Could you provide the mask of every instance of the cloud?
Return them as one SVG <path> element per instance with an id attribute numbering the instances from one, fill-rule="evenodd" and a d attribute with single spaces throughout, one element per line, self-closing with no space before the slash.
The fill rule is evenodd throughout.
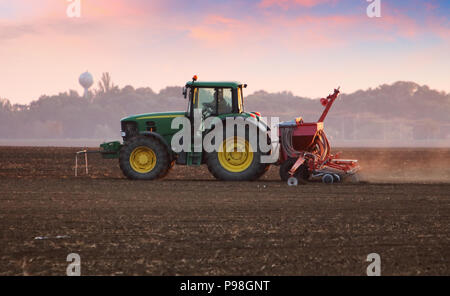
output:
<path id="1" fill-rule="evenodd" d="M 334 4 L 338 2 L 340 0 L 262 0 L 260 3 L 260 7 L 264 7 L 265 8 L 275 6 L 279 6 L 285 9 L 294 6 L 313 7 L 321 4 L 325 4 L 329 3 Z"/>
<path id="2" fill-rule="evenodd" d="M 161 1 L 123 0 L 110 1 L 106 0 L 82 0 L 82 19 L 68 19 L 65 15 L 66 3 L 50 6 L 55 0 L 43 0 L 45 11 L 40 7 L 35 18 L 12 22 L 0 22 L 0 41 L 45 32 L 53 32 L 68 35 L 94 35 L 106 31 L 110 32 L 131 31 L 146 34 L 160 34 L 155 31 L 187 36 L 193 40 L 199 40 L 209 47 L 221 47 L 230 48 L 235 47 L 234 41 L 273 48 L 275 42 L 293 49 L 299 46 L 308 48 L 346 44 L 366 40 L 393 41 L 399 38 L 415 39 L 430 34 L 444 40 L 449 40 L 449 25 L 448 18 L 434 16 L 431 12 L 427 16 L 426 21 L 422 22 L 391 6 L 385 5 L 381 19 L 369 19 L 364 12 L 360 14 L 332 13 L 326 9 L 318 11 L 313 14 L 306 11 L 287 12 L 282 10 L 268 10 L 263 8 L 276 5 L 283 7 L 294 5 L 305 7 L 311 7 L 326 3 L 333 4 L 339 0 L 262 0 L 256 8 L 233 15 L 224 10 L 211 12 L 211 6 L 190 11 L 167 10 L 168 5 L 175 6 L 178 1 L 172 0 L 165 4 Z M 426 2 L 423 7 L 430 6 Z"/>
<path id="3" fill-rule="evenodd" d="M 36 27 L 30 24 L 20 24 L 0 23 L 0 41 L 2 41 L 19 38 L 27 35 L 36 34 L 37 32 Z"/>
<path id="4" fill-rule="evenodd" d="M 204 42 L 207 46 L 230 49 L 241 43 L 245 48 L 250 44 L 259 46 L 259 50 L 270 48 L 279 48 L 279 50 L 292 49 L 292 50 L 307 49 L 334 48 L 367 41 L 388 42 L 393 42 L 400 38 L 415 40 L 427 36 L 432 32 L 435 36 L 445 36 L 446 30 L 438 24 L 434 23 L 425 26 L 416 22 L 413 18 L 403 15 L 384 15 L 383 18 L 377 20 L 371 19 L 364 15 L 304 15 L 292 17 L 285 17 L 281 15 L 271 15 L 264 18 L 252 17 L 235 19 L 214 14 L 205 16 L 197 21 L 195 25 L 188 29 L 192 38 Z"/>
<path id="5" fill-rule="evenodd" d="M 426 10 L 426 5 L 416 1 L 418 8 L 405 8 L 395 3 L 386 4 L 384 0 L 382 18 L 368 18 L 365 13 L 366 2 L 362 0 L 354 5 L 346 1 L 323 0 L 311 1 L 230 0 L 226 2 L 198 0 L 188 4 L 179 0 L 82 0 L 82 19 L 70 19 L 66 17 L 67 2 L 62 0 L 41 0 L 45 5 L 40 7 L 36 1 L 17 0 L 12 2 L 14 6 L 21 5 L 28 8 L 11 10 L 7 13 L 20 12 L 15 19 L 8 18 L 0 20 L 0 60 L 2 67 L 8 69 L 3 78 L 8 86 L 1 95 L 13 97 L 37 95 L 54 89 L 58 91 L 78 87 L 78 82 L 72 76 L 87 69 L 96 74 L 106 71 L 112 72 L 118 83 L 130 83 L 144 86 L 163 87 L 170 81 L 183 81 L 195 69 L 201 75 L 221 79 L 228 78 L 235 79 L 237 75 L 256 85 L 270 83 L 265 74 L 268 70 L 276 72 L 279 86 L 301 77 L 307 80 L 309 76 L 304 73 L 322 72 L 329 62 L 334 63 L 341 59 L 355 74 L 365 70 L 362 65 L 368 63 L 381 78 L 388 71 L 408 75 L 413 71 L 394 66 L 393 62 L 418 49 L 423 49 L 422 55 L 426 58 L 428 52 L 433 56 L 428 69 L 435 68 L 445 74 L 445 54 L 449 48 L 450 34 L 449 18 L 440 9 Z M 24 73 L 33 77 L 33 82 L 24 89 L 20 82 Z M 349 73 L 348 84 L 356 84 L 364 82 L 361 76 Z M 236 75 L 235 68 L 230 70 L 234 64 L 246 64 Z M 436 77 L 430 69 L 427 73 L 437 81 L 445 79 Z M 442 57 L 443 62 L 436 62 L 435 57 Z M 428 51 L 431 46 L 437 48 L 434 52 Z M 328 76 L 332 85 L 335 78 Z M 376 72 L 383 65 L 383 69 Z"/>

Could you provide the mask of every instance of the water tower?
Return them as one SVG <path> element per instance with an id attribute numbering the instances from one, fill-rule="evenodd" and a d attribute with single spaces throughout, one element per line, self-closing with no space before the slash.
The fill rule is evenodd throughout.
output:
<path id="1" fill-rule="evenodd" d="M 79 80 L 80 85 L 85 89 L 84 96 L 87 100 L 88 96 L 89 92 L 88 93 L 89 88 L 93 85 L 94 82 L 92 74 L 90 74 L 87 70 L 86 72 L 80 75 Z"/>

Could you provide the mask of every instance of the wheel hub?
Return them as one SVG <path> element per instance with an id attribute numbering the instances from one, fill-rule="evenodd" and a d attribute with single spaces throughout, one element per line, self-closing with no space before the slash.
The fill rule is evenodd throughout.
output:
<path id="1" fill-rule="evenodd" d="M 229 138 L 224 141 L 222 147 L 222 151 L 219 152 L 219 161 L 222 167 L 231 172 L 241 172 L 246 170 L 251 164 L 253 160 L 253 153 L 250 145 L 248 141 L 241 138 L 236 137 L 234 138 Z"/>
<path id="2" fill-rule="evenodd" d="M 140 164 L 144 165 L 149 162 L 147 155 L 143 154 L 141 154 L 140 153 L 139 158 L 138 160 Z"/>
<path id="3" fill-rule="evenodd" d="M 130 156 L 130 164 L 133 169 L 137 172 L 142 173 L 147 173 L 153 170 L 156 164 L 156 155 L 152 149 L 144 146 L 140 146 L 140 147 L 135 148 L 132 152 Z"/>

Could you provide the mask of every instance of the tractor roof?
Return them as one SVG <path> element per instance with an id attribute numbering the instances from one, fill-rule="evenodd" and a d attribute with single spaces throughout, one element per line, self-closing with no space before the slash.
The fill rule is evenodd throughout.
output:
<path id="1" fill-rule="evenodd" d="M 192 82 L 194 81 L 190 81 L 186 83 L 186 86 L 191 87 L 193 86 L 198 87 L 221 87 L 232 88 L 236 88 L 243 85 L 242 83 L 234 81 L 198 81 Z"/>

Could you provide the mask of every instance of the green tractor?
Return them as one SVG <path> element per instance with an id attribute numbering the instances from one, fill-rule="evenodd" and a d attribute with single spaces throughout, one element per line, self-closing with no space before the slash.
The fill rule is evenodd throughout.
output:
<path id="1" fill-rule="evenodd" d="M 236 132 L 227 135 L 224 128 L 222 148 L 214 152 L 207 152 L 203 149 L 194 149 L 194 137 L 195 129 L 191 128 L 192 136 L 192 142 L 188 151 L 176 152 L 171 147 L 172 138 L 181 129 L 172 129 L 172 122 L 175 118 L 184 117 L 194 124 L 194 110 L 200 110 L 203 121 L 212 116 L 222 121 L 225 128 L 226 118 L 251 117 L 258 130 L 258 134 L 265 133 L 269 142 L 267 125 L 262 121 L 258 112 L 244 112 L 243 90 L 247 85 L 236 82 L 206 82 L 198 81 L 195 75 L 192 81 L 187 82 L 183 90 L 184 97 L 189 99 L 186 112 L 169 112 L 141 114 L 128 117 L 121 120 L 123 143 L 115 142 L 105 143 L 101 145 L 103 156 L 107 158 L 119 158 L 120 167 L 124 175 L 130 179 L 137 180 L 151 180 L 163 178 L 175 164 L 182 165 L 197 165 L 206 164 L 209 170 L 215 178 L 228 181 L 255 180 L 262 176 L 269 168 L 269 164 L 261 163 L 261 155 L 271 152 L 261 152 L 259 147 L 253 147 L 248 138 L 248 130 L 244 133 L 245 137 L 236 136 Z M 212 130 L 203 128 L 200 131 L 202 139 Z"/>

